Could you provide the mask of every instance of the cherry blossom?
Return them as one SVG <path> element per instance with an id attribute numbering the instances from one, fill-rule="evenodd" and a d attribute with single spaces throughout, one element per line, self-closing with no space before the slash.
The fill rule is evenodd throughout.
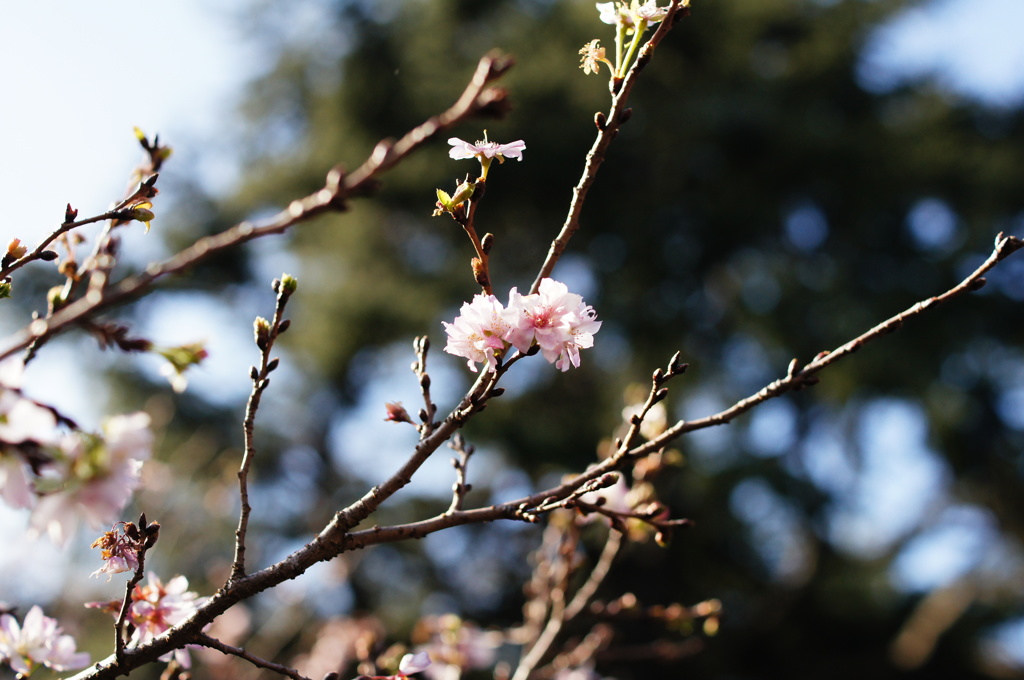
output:
<path id="1" fill-rule="evenodd" d="M 92 543 L 91 548 L 100 548 L 103 566 L 91 574 L 91 577 L 106 573 L 108 582 L 113 574 L 137 570 L 139 566 L 139 551 L 143 546 L 144 541 L 141 534 L 133 523 L 118 522 L 111 530 L 106 532 Z"/>
<path id="2" fill-rule="evenodd" d="M 626 26 L 632 27 L 632 23 L 629 15 L 624 8 L 624 3 L 618 2 L 607 2 L 605 3 L 596 3 L 596 7 L 599 13 L 601 21 L 606 24 L 615 25 L 621 23 Z"/>
<path id="3" fill-rule="evenodd" d="M 0 450 L 0 496 L 10 506 L 14 508 L 27 508 L 31 506 L 35 498 L 28 472 L 28 467 L 17 455 Z"/>
<path id="4" fill-rule="evenodd" d="M 641 30 L 650 24 L 662 21 L 668 13 L 668 7 L 657 7 L 657 0 L 648 0 L 642 3 L 634 0 L 629 4 L 621 0 L 617 2 L 596 3 L 600 18 L 603 23 L 614 25 L 618 24 L 632 30 L 637 24 L 645 24 Z"/>
<path id="5" fill-rule="evenodd" d="M 7 662 L 20 678 L 27 677 L 39 666 L 46 666 L 59 671 L 83 668 L 90 663 L 89 653 L 76 652 L 76 643 L 70 635 L 65 635 L 55 619 L 44 616 L 39 606 L 33 606 L 25 616 L 21 624 L 10 614 L 0 615 L 0 660 Z"/>
<path id="6" fill-rule="evenodd" d="M 600 63 L 602 62 L 608 65 L 614 72 L 614 67 L 606 57 L 606 52 L 605 48 L 600 46 L 598 39 L 594 39 L 578 51 L 581 56 L 580 68 L 587 74 L 598 74 L 600 69 Z"/>
<path id="7" fill-rule="evenodd" d="M 61 441 L 60 448 L 63 455 L 43 481 L 50 485 L 34 509 L 30 522 L 32 532 L 38 535 L 45 532 L 55 544 L 62 546 L 77 529 L 79 521 L 84 518 L 93 529 L 114 523 L 139 485 L 143 461 L 149 458 L 152 442 L 149 415 L 141 413 L 111 417 L 104 423 L 102 437 L 75 431 Z"/>
<path id="8" fill-rule="evenodd" d="M 593 334 L 599 330 L 602 322 L 596 320 L 596 314 L 592 308 L 584 303 L 581 296 L 569 293 L 565 284 L 546 277 L 541 283 L 538 294 L 522 296 L 514 288 L 510 294 L 508 315 L 514 328 L 508 337 L 509 342 L 520 351 L 525 352 L 536 342 L 545 358 L 560 370 L 565 371 L 571 366 L 580 367 L 579 349 L 593 347 Z"/>
<path id="9" fill-rule="evenodd" d="M 464 672 L 487 668 L 493 665 L 502 642 L 502 635 L 495 631 L 485 632 L 454 614 L 446 614 L 438 617 L 430 617 L 421 621 L 420 625 L 431 634 L 430 640 L 421 647 L 421 653 L 428 653 L 433 663 L 425 672 L 424 676 L 432 680 L 445 680 L 461 678 Z"/>
<path id="10" fill-rule="evenodd" d="M 475 372 L 477 363 L 486 363 L 489 370 L 495 370 L 498 361 L 510 346 L 525 354 L 535 344 L 539 346 L 544 358 L 563 371 L 580 365 L 579 349 L 593 347 L 593 335 L 601 326 L 592 307 L 584 303 L 581 296 L 569 292 L 565 284 L 546 278 L 541 283 L 538 293 L 522 296 L 514 287 L 510 293 L 509 304 L 506 308 L 492 295 L 477 294 L 471 303 L 463 303 L 460 316 L 452 323 L 443 322 L 449 337 L 444 351 L 467 358 L 469 367 Z"/>
<path id="11" fill-rule="evenodd" d="M 414 654 L 405 654 L 400 661 L 398 671 L 394 675 L 384 676 L 359 676 L 365 680 L 402 680 L 408 677 L 408 675 L 420 672 L 431 667 L 431 659 L 427 652 L 422 651 Z"/>
<path id="12" fill-rule="evenodd" d="M 448 353 L 466 358 L 468 366 L 473 372 L 477 372 L 476 363 L 485 363 L 491 371 L 496 367 L 497 361 L 508 347 L 505 337 L 511 329 L 510 323 L 505 319 L 503 305 L 492 295 L 477 294 L 470 303 L 463 303 L 460 315 L 452 323 L 442 322 L 449 337 L 445 349 Z"/>
<path id="13" fill-rule="evenodd" d="M 41 469 L 49 459 L 41 448 L 55 445 L 58 441 L 57 420 L 53 411 L 22 396 L 19 389 L 24 366 L 20 360 L 8 359 L 0 363 L 0 495 L 7 504 L 15 508 L 30 508 L 36 499 L 29 466 Z"/>

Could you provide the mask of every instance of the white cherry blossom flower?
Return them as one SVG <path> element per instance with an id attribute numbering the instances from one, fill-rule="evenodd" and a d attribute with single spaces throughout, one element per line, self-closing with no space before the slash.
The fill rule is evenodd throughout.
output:
<path id="1" fill-rule="evenodd" d="M 21 624 L 10 614 L 0 615 L 0 660 L 6 661 L 20 677 L 28 677 L 38 666 L 45 666 L 59 671 L 83 668 L 90 663 L 89 653 L 76 652 L 76 643 L 70 635 L 65 635 L 55 619 L 44 616 L 39 606 L 33 606 L 25 616 Z"/>
<path id="2" fill-rule="evenodd" d="M 423 650 L 415 654 L 408 654 L 404 655 L 399 664 L 399 675 L 403 677 L 409 674 L 420 672 L 428 668 L 431 664 L 431 660 L 429 654 Z"/>
<path id="3" fill-rule="evenodd" d="M 624 19 L 629 20 L 629 13 L 623 13 L 620 8 L 621 3 L 615 2 L 608 2 L 604 3 L 596 3 L 596 7 L 599 13 L 601 21 L 606 24 L 615 25 Z"/>
<path id="4" fill-rule="evenodd" d="M 472 158 L 489 159 L 498 158 L 500 162 L 507 158 L 513 158 L 522 161 L 522 153 L 525 148 L 525 141 L 519 140 L 505 144 L 483 140 L 473 144 L 452 136 L 448 141 L 453 147 L 449 152 L 450 157 L 455 160 Z"/>
<path id="5" fill-rule="evenodd" d="M 640 5 L 637 0 L 633 0 L 630 12 L 636 22 L 645 21 L 649 24 L 662 21 L 668 13 L 668 7 L 657 7 L 657 0 L 649 0 Z"/>

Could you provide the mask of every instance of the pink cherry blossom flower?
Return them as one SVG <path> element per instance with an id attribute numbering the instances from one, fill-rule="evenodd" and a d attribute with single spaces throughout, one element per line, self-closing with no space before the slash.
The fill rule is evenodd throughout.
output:
<path id="1" fill-rule="evenodd" d="M 596 320 L 596 314 L 592 308 L 584 303 L 581 296 L 569 293 L 565 284 L 546 278 L 541 281 L 538 294 L 522 296 L 514 288 L 511 293 L 506 317 L 514 327 L 508 337 L 509 342 L 521 352 L 526 352 L 535 343 L 540 346 L 543 357 L 564 372 L 571 366 L 576 367 L 580 365 L 579 349 L 593 347 L 593 334 L 599 330 L 602 322 Z"/>
<path id="2" fill-rule="evenodd" d="M 43 615 L 39 606 L 33 606 L 25 616 L 21 624 L 10 614 L 0 615 L 0 660 L 7 662 L 20 678 L 27 677 L 39 666 L 46 666 L 59 671 L 83 668 L 91 662 L 88 653 L 76 652 L 76 643 L 70 635 L 64 635 L 56 620 Z"/>
<path id="3" fill-rule="evenodd" d="M 487 141 L 485 133 L 485 140 L 473 144 L 452 136 L 448 141 L 453 147 L 449 152 L 451 159 L 467 159 L 471 158 L 492 159 L 497 157 L 501 163 L 506 158 L 513 158 L 522 161 L 522 153 L 525 148 L 525 141 L 519 140 L 505 144 Z"/>
<path id="4" fill-rule="evenodd" d="M 12 508 L 27 508 L 32 506 L 35 496 L 28 472 L 28 467 L 17 454 L 4 451 L 0 451 L 0 497 Z"/>
<path id="5" fill-rule="evenodd" d="M 470 303 L 463 303 L 459 315 L 452 323 L 442 322 L 449 337 L 445 349 L 448 353 L 466 358 L 468 366 L 473 372 L 477 372 L 476 363 L 485 363 L 491 371 L 496 368 L 497 361 L 508 346 L 505 337 L 511 329 L 510 323 L 505 319 L 503 305 L 492 295 L 477 294 Z"/>
<path id="6" fill-rule="evenodd" d="M 91 574 L 92 577 L 107 574 L 108 583 L 113 574 L 137 570 L 139 566 L 138 554 L 144 545 L 144 540 L 134 523 L 117 522 L 111 530 L 106 532 L 92 543 L 91 548 L 100 548 L 103 566 Z"/>
<path id="7" fill-rule="evenodd" d="M 147 643 L 189 617 L 205 602 L 205 598 L 199 598 L 196 592 L 188 591 L 188 580 L 183 576 L 176 576 L 165 584 L 154 573 L 148 573 L 146 586 L 138 585 L 133 590 L 127 619 L 135 628 L 129 643 L 132 647 Z M 187 649 L 177 649 L 159 658 L 163 661 L 170 661 L 173 657 L 183 668 L 189 668 L 192 663 Z M 97 608 L 110 612 L 116 620 L 119 614 L 120 603 L 116 601 L 87 603 L 86 607 Z"/>
<path id="8" fill-rule="evenodd" d="M 37 535 L 46 532 L 55 544 L 62 546 L 77 529 L 80 520 L 84 518 L 93 529 L 112 524 L 116 520 L 140 483 L 141 468 L 144 460 L 149 458 L 152 441 L 149 415 L 140 413 L 112 417 L 103 424 L 103 436 L 74 432 L 61 441 L 63 459 L 55 464 L 47 481 L 54 487 L 39 500 L 30 519 L 31 531 Z"/>

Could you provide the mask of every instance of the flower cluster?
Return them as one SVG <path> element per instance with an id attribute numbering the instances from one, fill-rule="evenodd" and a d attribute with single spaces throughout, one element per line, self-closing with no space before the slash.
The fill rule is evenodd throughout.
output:
<path id="1" fill-rule="evenodd" d="M 606 58 L 605 49 L 600 47 L 597 40 L 593 40 L 581 49 L 582 61 L 581 66 L 586 74 L 599 73 L 599 63 L 604 62 L 612 71 L 613 81 L 621 80 L 625 75 L 636 54 L 643 34 L 650 26 L 662 22 L 668 15 L 669 7 L 659 7 L 656 0 L 647 0 L 643 3 L 639 0 L 618 0 L 613 2 L 595 3 L 601 21 L 616 27 L 615 50 L 615 64 Z M 627 49 L 626 42 L 627 36 L 632 36 Z M 688 0 L 684 0 L 683 6 L 688 6 Z"/>
<path id="2" fill-rule="evenodd" d="M 657 7 L 657 0 L 648 0 L 642 3 L 635 0 L 628 4 L 620 0 L 616 2 L 596 3 L 601 21 L 607 24 L 623 26 L 631 31 L 637 26 L 644 26 L 662 21 L 667 13 L 669 7 Z"/>
<path id="3" fill-rule="evenodd" d="M 55 619 L 44 616 L 39 606 L 33 606 L 25 616 L 21 624 L 10 614 L 0 614 L 0 662 L 7 662 L 20 678 L 28 677 L 38 666 L 46 666 L 58 671 L 78 669 L 87 666 L 90 661 L 89 653 L 76 652 L 76 643 L 70 635 L 65 635 Z"/>
<path id="4" fill-rule="evenodd" d="M 504 307 L 493 295 L 477 294 L 471 302 L 463 304 L 460 315 L 451 323 L 443 322 L 448 336 L 445 352 L 466 358 L 468 366 L 475 372 L 477 363 L 485 363 L 491 371 L 496 368 L 498 360 L 512 347 L 524 353 L 537 346 L 545 359 L 563 371 L 580 365 L 579 350 L 593 346 L 593 335 L 601 326 L 592 307 L 584 303 L 581 296 L 569 292 L 565 284 L 545 277 L 540 284 L 538 294 L 521 295 L 514 287 L 510 293 L 508 306 Z"/>
<path id="5" fill-rule="evenodd" d="M 14 508 L 32 508 L 30 524 L 34 534 L 46 533 L 57 545 L 63 545 L 74 531 L 83 516 L 94 529 L 114 522 L 139 484 L 142 462 L 149 458 L 152 442 L 149 416 L 144 413 L 112 417 L 104 423 L 100 435 L 58 427 L 69 422 L 58 417 L 55 411 L 22 395 L 19 385 L 23 367 L 20 361 L 0 363 L 0 498 Z"/>
<path id="6" fill-rule="evenodd" d="M 147 643 L 192 615 L 206 598 L 198 598 L 197 593 L 188 590 L 188 580 L 183 576 L 176 576 L 165 584 L 155 574 L 149 573 L 146 586 L 138 585 L 133 589 L 127 620 L 134 629 L 129 645 L 137 646 Z M 161 657 L 162 661 L 176 660 L 182 667 L 189 668 L 192 663 L 187 649 L 178 649 Z M 85 606 L 109 611 L 116 619 L 120 613 L 121 601 L 114 600 L 107 602 L 92 602 Z"/>

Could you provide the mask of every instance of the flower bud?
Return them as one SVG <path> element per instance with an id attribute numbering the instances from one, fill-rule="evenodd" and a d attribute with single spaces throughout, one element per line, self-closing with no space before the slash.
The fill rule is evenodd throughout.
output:
<path id="1" fill-rule="evenodd" d="M 453 206 L 460 204 L 471 198 L 476 189 L 476 184 L 473 182 L 462 182 L 457 188 L 455 193 L 451 198 L 451 202 Z"/>
<path id="2" fill-rule="evenodd" d="M 295 277 L 286 273 L 283 273 L 281 279 L 281 290 L 287 295 L 291 295 L 297 290 L 298 282 Z"/>
<path id="3" fill-rule="evenodd" d="M 19 238 L 12 239 L 7 248 L 7 254 L 13 259 L 19 259 L 27 253 L 27 248 L 22 244 Z"/>
<path id="4" fill-rule="evenodd" d="M 269 343 L 270 337 L 270 321 L 258 315 L 254 321 L 254 337 L 256 345 L 261 351 L 266 349 Z"/>
<path id="5" fill-rule="evenodd" d="M 386 412 L 385 420 L 395 422 L 406 422 L 411 423 L 413 422 L 405 408 L 402 406 L 401 402 L 388 402 L 385 404 Z"/>

